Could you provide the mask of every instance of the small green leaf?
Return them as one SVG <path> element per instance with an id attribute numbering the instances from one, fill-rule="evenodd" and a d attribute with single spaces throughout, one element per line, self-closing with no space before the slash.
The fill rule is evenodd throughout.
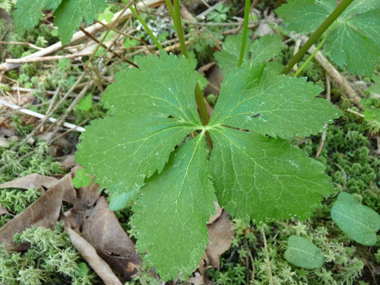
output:
<path id="1" fill-rule="evenodd" d="M 264 65 L 250 66 L 245 64 L 225 77 L 223 81 L 219 98 L 210 121 L 210 125 L 228 125 L 234 127 L 247 129 L 260 134 L 269 136 L 287 138 L 291 136 L 307 136 L 311 134 L 315 134 L 323 130 L 323 126 L 341 115 L 340 111 L 326 100 L 316 97 L 323 89 L 309 82 L 306 82 L 306 78 L 294 78 L 282 75 L 274 75 L 272 69 L 266 70 Z"/>
<path id="2" fill-rule="evenodd" d="M 82 111 L 88 111 L 92 109 L 92 96 L 93 95 L 89 94 L 81 100 L 79 102 L 77 106 L 78 109 Z"/>
<path id="3" fill-rule="evenodd" d="M 288 242 L 288 248 L 285 253 L 285 257 L 287 261 L 297 266 L 310 269 L 317 268 L 321 267 L 324 263 L 324 258 L 322 254 L 320 249 L 314 244 L 310 241 L 304 238 L 297 236 L 290 236 Z"/>
<path id="4" fill-rule="evenodd" d="M 323 195 L 333 194 L 333 187 L 329 182 L 330 178 L 324 174 L 324 166 L 318 162 L 307 157 L 303 151 L 291 146 L 284 140 L 265 137 L 249 132 L 244 132 L 225 127 L 215 127 L 209 130 L 214 146 L 210 159 L 210 167 L 214 185 L 219 204 L 224 207 L 229 213 L 248 222 L 251 218 L 254 223 L 275 221 L 295 216 L 300 219 L 305 219 L 312 215 L 314 208 L 318 207 Z"/>
<path id="5" fill-rule="evenodd" d="M 134 214 L 132 218 L 132 224 L 137 230 L 137 248 L 139 252 L 146 252 L 144 258 L 150 265 L 154 265 L 157 272 L 163 280 L 175 279 L 180 272 L 185 276 L 189 276 L 196 269 L 208 243 L 208 236 L 206 224 L 211 214 L 215 213 L 213 187 L 209 179 L 204 138 L 204 133 L 196 137 L 175 150 L 170 157 L 169 161 L 160 175 L 154 175 L 141 190 L 141 197 L 133 208 Z"/>
<path id="6" fill-rule="evenodd" d="M 80 188 L 82 184 L 82 180 L 77 177 L 74 177 L 72 180 L 72 182 L 75 188 Z"/>
<path id="7" fill-rule="evenodd" d="M 75 32 L 80 26 L 84 20 L 88 25 L 92 24 L 93 20 L 98 18 L 98 14 L 106 8 L 107 0 L 63 0 L 61 4 L 55 12 L 54 25 L 59 28 L 58 33 L 61 38 L 61 41 L 63 46 L 69 43 L 72 37 Z"/>
<path id="8" fill-rule="evenodd" d="M 111 211 L 116 211 L 121 210 L 127 207 L 133 206 L 134 203 L 137 199 L 140 193 L 140 188 L 136 188 L 129 192 L 115 192 L 111 194 L 109 207 Z"/>
<path id="9" fill-rule="evenodd" d="M 78 265 L 78 275 L 82 277 L 86 274 L 89 270 L 86 264 L 87 263 L 81 262 Z"/>
<path id="10" fill-rule="evenodd" d="M 350 194 L 342 192 L 339 195 L 337 200 L 331 210 L 331 217 L 341 230 L 358 243 L 369 246 L 375 244 L 377 240 L 376 232 L 380 229 L 380 215 L 369 207 L 362 205 Z"/>
<path id="11" fill-rule="evenodd" d="M 32 0 L 34 1 L 26 0 L 18 0 L 15 6 L 16 10 L 14 13 L 15 19 L 15 28 L 18 33 L 23 34 L 27 30 L 34 28 L 42 17 L 42 9 L 51 10 L 55 11 L 60 4 L 62 0 Z"/>

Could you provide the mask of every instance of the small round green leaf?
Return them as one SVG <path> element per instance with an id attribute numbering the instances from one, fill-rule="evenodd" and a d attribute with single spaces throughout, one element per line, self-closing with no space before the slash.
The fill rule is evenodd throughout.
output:
<path id="1" fill-rule="evenodd" d="M 352 195 L 343 192 L 339 194 L 338 199 L 331 210 L 331 217 L 341 230 L 347 234 L 351 238 L 358 243 L 369 246 L 375 244 L 377 239 L 376 233 L 380 228 L 380 215 L 370 208 L 359 203 Z"/>
<path id="2" fill-rule="evenodd" d="M 285 253 L 285 257 L 287 261 L 295 265 L 300 267 L 312 269 L 314 268 L 318 268 L 322 266 L 324 262 L 324 258 L 321 253 L 320 249 L 314 244 L 310 241 L 304 238 L 297 236 L 291 236 L 288 241 L 288 248 Z"/>
<path id="3" fill-rule="evenodd" d="M 72 180 L 72 182 L 75 188 L 77 188 L 81 187 L 82 183 L 82 180 L 77 177 L 74 177 Z"/>

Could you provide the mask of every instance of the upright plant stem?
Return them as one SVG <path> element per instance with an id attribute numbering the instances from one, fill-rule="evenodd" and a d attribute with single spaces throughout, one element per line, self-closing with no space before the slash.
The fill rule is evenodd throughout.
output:
<path id="1" fill-rule="evenodd" d="M 321 48 L 324 44 L 326 40 L 326 37 L 324 37 L 320 44 L 318 46 L 315 50 L 308 58 L 305 62 L 297 71 L 293 76 L 294 77 L 298 76 L 300 73 L 314 57 L 316 54 Z"/>
<path id="2" fill-rule="evenodd" d="M 185 42 L 184 35 L 182 27 L 181 20 L 180 9 L 179 0 L 174 0 L 174 8 L 175 18 L 173 19 L 175 23 L 176 29 L 180 43 L 181 49 L 181 53 L 187 58 L 188 58 L 188 54 Z"/>
<path id="3" fill-rule="evenodd" d="M 320 37 L 333 23 L 343 12 L 354 0 L 345 0 L 341 2 L 341 3 L 330 15 L 314 33 L 298 52 L 288 63 L 280 73 L 281 74 L 287 74 L 298 61 L 301 60 L 304 55 L 308 50 Z"/>
<path id="4" fill-rule="evenodd" d="M 133 14 L 139 21 L 152 39 L 155 44 L 156 45 L 158 49 L 163 50 L 163 48 L 161 44 L 160 44 L 158 40 L 154 35 L 151 30 L 146 23 L 143 18 L 139 15 L 137 13 L 136 9 L 132 6 L 129 7 L 129 8 Z M 121 0 L 127 5 L 129 5 L 129 2 L 126 0 Z"/>
<path id="5" fill-rule="evenodd" d="M 250 4 L 250 0 L 246 0 L 245 3 L 244 21 L 243 28 L 243 34 L 241 47 L 239 60 L 238 65 L 239 68 L 242 65 L 244 57 L 246 44 L 248 27 L 249 18 Z"/>
<path id="6" fill-rule="evenodd" d="M 188 54 L 185 42 L 184 37 L 181 21 L 180 9 L 179 0 L 174 0 L 174 16 L 175 16 L 173 20 L 175 24 L 176 30 L 180 41 L 181 49 L 182 54 L 187 58 L 188 58 Z M 209 118 L 206 105 L 204 101 L 203 94 L 200 88 L 198 83 L 197 82 L 195 89 L 195 98 L 199 111 L 201 121 L 203 125 L 207 125 L 209 121 Z M 211 145 L 211 140 L 209 137 L 208 133 L 206 133 L 206 136 L 210 143 Z"/>

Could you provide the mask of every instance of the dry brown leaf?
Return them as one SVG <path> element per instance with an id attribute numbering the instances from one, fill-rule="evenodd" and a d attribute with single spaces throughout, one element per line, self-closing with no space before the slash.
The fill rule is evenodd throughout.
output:
<path id="1" fill-rule="evenodd" d="M 223 211 L 219 218 L 211 224 L 207 225 L 209 237 L 209 244 L 207 245 L 206 252 L 207 256 L 209 259 L 212 266 L 219 269 L 220 263 L 219 256 L 229 249 L 231 245 L 234 233 L 232 229 L 232 224 L 228 217 L 228 212 L 224 210 Z"/>
<path id="2" fill-rule="evenodd" d="M 71 154 L 73 155 L 69 155 L 60 163 L 63 168 L 70 169 L 74 167 L 78 166 L 78 164 L 75 160 L 75 154 Z"/>
<path id="3" fill-rule="evenodd" d="M 37 200 L 22 212 L 6 224 L 0 229 L 0 244 L 5 243 L 12 247 L 12 250 L 18 251 L 27 249 L 30 245 L 26 244 L 22 244 L 18 247 L 13 240 L 13 236 L 18 233 L 22 233 L 26 229 L 31 227 L 32 225 L 41 226 L 52 229 L 56 223 L 59 217 L 61 209 L 62 200 L 68 200 L 67 198 L 75 197 L 75 190 L 72 185 L 70 175 L 66 175 L 47 191 Z"/>
<path id="4" fill-rule="evenodd" d="M 2 205 L 0 203 L 0 216 L 4 215 L 5 214 L 9 214 L 8 210 Z"/>
<path id="5" fill-rule="evenodd" d="M 137 272 L 134 265 L 138 265 L 141 264 L 141 257 L 136 252 L 134 244 L 120 224 L 114 213 L 110 210 L 105 198 L 100 196 L 96 205 L 93 209 L 86 210 L 84 214 L 85 219 L 82 226 L 83 237 L 94 246 L 100 257 L 108 263 L 114 271 L 123 276 L 129 281 Z"/>
<path id="6" fill-rule="evenodd" d="M 31 174 L 29 175 L 15 179 L 15 180 L 0 184 L 0 189 L 9 188 L 14 188 L 27 189 L 35 187 L 39 187 L 43 186 L 47 188 L 49 188 L 59 181 L 56 178 L 52 177 L 44 176 L 37 174 Z"/>
<path id="7" fill-rule="evenodd" d="M 65 230 L 68 234 L 72 243 L 82 256 L 104 282 L 105 284 L 110 285 L 123 285 L 120 281 L 115 275 L 108 264 L 98 255 L 94 247 L 89 243 L 82 237 L 69 227 L 65 227 Z"/>
<path id="8" fill-rule="evenodd" d="M 208 224 L 212 224 L 215 220 L 219 218 L 222 213 L 223 210 L 219 205 L 217 201 L 213 201 L 215 206 L 216 214 L 214 215 L 210 215 L 210 220 L 209 218 Z"/>

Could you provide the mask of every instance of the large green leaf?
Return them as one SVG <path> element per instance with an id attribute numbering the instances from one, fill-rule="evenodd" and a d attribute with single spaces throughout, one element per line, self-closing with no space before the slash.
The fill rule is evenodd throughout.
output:
<path id="1" fill-rule="evenodd" d="M 318 268 L 322 266 L 324 262 L 324 258 L 322 254 L 320 249 L 314 244 L 310 241 L 304 238 L 297 236 L 290 236 L 288 242 L 288 248 L 285 252 L 285 257 L 287 261 L 295 265 L 300 267 L 309 269 Z"/>
<path id="2" fill-rule="evenodd" d="M 54 25 L 58 27 L 58 34 L 61 38 L 62 45 L 65 45 L 70 42 L 72 37 L 75 32 L 80 26 L 84 19 L 88 25 L 92 24 L 93 20 L 98 18 L 98 14 L 104 11 L 107 4 L 107 0 L 62 0 L 61 4 L 55 12 L 54 14 L 55 18 L 54 21 Z"/>
<path id="3" fill-rule="evenodd" d="M 360 204 L 352 195 L 344 192 L 340 193 L 336 202 L 331 210 L 331 216 L 334 221 L 339 227 L 343 231 L 354 240 L 359 243 L 369 246 L 375 244 L 377 240 L 376 232 L 380 229 L 380 215 L 370 208 Z"/>
<path id="4" fill-rule="evenodd" d="M 164 113 L 195 124 L 201 124 L 197 110 L 194 97 L 194 93 L 196 82 L 196 74 L 188 60 L 184 57 L 178 58 L 172 54 L 168 55 L 161 50 L 159 59 L 155 54 L 148 57 L 136 57 L 136 62 L 140 69 L 127 69 L 116 74 L 115 79 L 117 83 L 109 86 L 102 101 L 109 110 L 107 114 L 114 115 L 119 115 L 129 113 Z"/>
<path id="5" fill-rule="evenodd" d="M 159 58 L 155 55 L 137 60 L 140 68 L 118 73 L 115 77 L 117 82 L 108 87 L 102 99 L 108 109 L 107 115 L 117 116 L 93 121 L 91 126 L 86 127 L 86 131 L 82 134 L 76 157 L 76 161 L 85 167 L 88 172 L 96 176 L 97 182 L 115 192 L 128 192 L 141 187 L 146 177 L 150 177 L 156 170 L 160 172 L 175 146 L 188 134 L 201 126 L 197 112 L 194 96 L 194 91 L 196 79 L 195 73 L 191 68 L 189 61 L 184 58 L 180 59 L 162 52 Z M 166 113 L 176 118 L 167 118 L 159 117 L 160 113 Z M 167 75 L 162 77 L 161 73 Z"/>
<path id="6" fill-rule="evenodd" d="M 23 34 L 27 30 L 34 28 L 42 17 L 42 9 L 51 10 L 55 10 L 60 4 L 62 0 L 32 0 L 34 1 L 26 0 L 18 0 L 15 7 L 18 9 L 14 12 L 15 20 L 15 28 L 18 33 Z"/>
<path id="7" fill-rule="evenodd" d="M 272 221 L 296 216 L 300 219 L 307 219 L 312 213 L 314 208 L 319 205 L 323 195 L 327 195 L 333 193 L 333 188 L 329 181 L 329 177 L 324 174 L 324 167 L 318 162 L 307 157 L 303 151 L 290 146 L 288 142 L 278 139 L 264 137 L 250 132 L 244 132 L 224 127 L 215 127 L 209 131 L 215 145 L 210 158 L 211 171 L 214 185 L 219 204 L 224 207 L 231 214 L 248 221 L 252 219 L 255 223 Z"/>
<path id="8" fill-rule="evenodd" d="M 336 0 L 288 0 L 286 5 L 284 4 L 274 11 L 287 22 L 289 31 L 290 29 L 298 33 L 307 33 L 315 31 L 326 19 L 336 7 Z"/>
<path id="9" fill-rule="evenodd" d="M 76 161 L 86 167 L 86 171 L 96 176 L 97 182 L 113 191 L 120 192 L 127 192 L 142 186 L 146 176 L 150 177 L 157 169 L 160 173 L 170 154 L 176 145 L 188 134 L 197 128 L 187 123 L 172 119 L 155 117 L 144 115 L 136 115 L 132 116 L 122 115 L 115 118 L 110 117 L 93 121 L 91 125 L 87 127 L 85 132 L 81 136 L 82 143 L 78 147 L 76 154 Z"/>
<path id="10" fill-rule="evenodd" d="M 245 54 L 243 59 L 243 63 L 251 62 L 251 65 L 260 64 L 271 59 L 275 56 L 281 52 L 281 37 L 278 35 L 269 36 L 271 35 L 266 35 L 261 37 L 253 42 L 249 39 L 247 41 L 245 50 Z M 237 68 L 239 60 L 242 39 L 242 35 L 241 34 L 237 35 L 232 35 L 227 37 L 223 44 L 223 50 L 215 53 L 215 58 L 219 67 L 222 69 L 222 74 L 227 75 L 233 70 Z"/>
<path id="11" fill-rule="evenodd" d="M 355 74 L 371 76 L 376 65 L 380 60 L 380 1 L 376 0 L 354 0 L 337 20 L 327 31 L 326 50 L 332 60 L 340 67 L 346 67 L 350 73 Z M 275 11 L 285 20 L 290 29 L 300 33 L 307 33 L 315 31 L 336 7 L 335 0 L 290 0 Z"/>
<path id="12" fill-rule="evenodd" d="M 212 185 L 209 178 L 204 140 L 204 133 L 175 150 L 171 156 L 168 163 L 160 175 L 154 175 L 142 189 L 142 195 L 133 209 L 135 213 L 132 219 L 133 226 L 137 231 L 137 250 L 145 253 L 145 260 L 149 262 L 164 280 L 175 278 L 181 272 L 186 276 L 190 275 L 196 268 L 208 244 L 208 237 L 206 224 L 210 216 L 215 210 L 213 202 L 215 198 Z"/>
<path id="13" fill-rule="evenodd" d="M 326 51 L 336 64 L 341 67 L 346 66 L 349 72 L 353 74 L 363 74 L 369 76 L 371 76 L 375 68 L 375 65 L 378 61 L 380 57 L 380 46 L 374 41 L 355 29 L 355 28 L 349 20 L 345 23 L 342 23 L 336 26 L 329 34 L 326 43 Z M 378 17 L 380 17 L 380 13 L 378 13 Z"/>
<path id="14" fill-rule="evenodd" d="M 340 116 L 341 112 L 332 105 L 326 100 L 316 97 L 323 89 L 311 83 L 306 82 L 306 78 L 294 78 L 281 75 L 273 75 L 273 73 L 265 70 L 263 65 L 251 67 L 247 64 L 232 72 L 224 78 L 219 98 L 210 121 L 210 125 L 227 125 L 239 128 L 244 128 L 263 135 L 277 136 L 285 138 L 292 136 L 306 136 L 311 134 L 315 134 L 322 130 L 324 124 L 331 122 L 332 119 Z"/>

